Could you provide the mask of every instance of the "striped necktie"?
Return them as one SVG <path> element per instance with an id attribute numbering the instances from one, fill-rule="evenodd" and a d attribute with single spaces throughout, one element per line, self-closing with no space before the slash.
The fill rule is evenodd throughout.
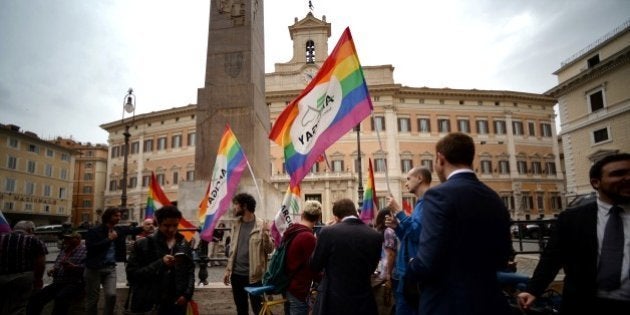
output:
<path id="1" fill-rule="evenodd" d="M 610 207 L 608 221 L 605 227 L 601 250 L 597 280 L 599 288 L 606 291 L 611 291 L 619 288 L 620 283 L 623 255 L 624 236 L 623 225 L 620 213 L 623 209 L 617 206 Z"/>

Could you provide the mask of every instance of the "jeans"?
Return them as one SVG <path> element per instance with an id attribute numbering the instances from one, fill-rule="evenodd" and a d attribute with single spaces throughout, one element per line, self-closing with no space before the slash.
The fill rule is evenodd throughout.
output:
<path id="1" fill-rule="evenodd" d="M 236 306 L 238 315 L 248 315 L 249 308 L 247 302 L 249 296 L 250 303 L 255 315 L 256 314 L 259 314 L 262 307 L 262 296 L 256 296 L 250 295 L 243 289 L 247 286 L 260 286 L 263 284 L 259 281 L 260 282 L 249 284 L 249 276 L 235 275 L 237 274 L 232 273 L 230 278 L 232 289 L 233 296 Z"/>
<path id="2" fill-rule="evenodd" d="M 116 265 L 111 266 L 106 266 L 99 269 L 94 269 L 86 268 L 84 274 L 86 285 L 86 314 L 93 315 L 97 315 L 97 307 L 100 291 L 101 284 L 103 287 L 105 299 L 104 303 L 103 314 L 108 315 L 113 315 L 116 302 L 116 283 L 117 279 L 116 272 Z"/>
<path id="3" fill-rule="evenodd" d="M 305 300 L 301 300 L 292 295 L 291 293 L 287 292 L 286 297 L 290 305 L 289 310 L 289 314 L 292 315 L 307 315 L 308 313 L 308 305 L 306 301 Z"/>

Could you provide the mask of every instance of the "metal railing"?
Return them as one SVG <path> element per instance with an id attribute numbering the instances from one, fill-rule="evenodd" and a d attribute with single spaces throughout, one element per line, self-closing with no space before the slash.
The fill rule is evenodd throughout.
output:
<path id="1" fill-rule="evenodd" d="M 513 221 L 511 229 L 514 251 L 515 249 L 516 254 L 540 254 L 544 249 L 549 239 L 551 232 L 555 225 L 557 219 L 520 220 Z"/>

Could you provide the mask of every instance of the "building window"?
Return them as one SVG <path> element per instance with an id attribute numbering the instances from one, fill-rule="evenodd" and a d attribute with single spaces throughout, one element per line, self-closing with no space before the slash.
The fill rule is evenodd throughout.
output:
<path id="1" fill-rule="evenodd" d="M 481 170 L 482 174 L 491 174 L 492 172 L 492 162 L 489 160 L 482 160 L 481 163 Z"/>
<path id="2" fill-rule="evenodd" d="M 84 186 L 82 191 L 83 191 L 84 194 L 90 194 L 94 191 L 93 190 L 92 186 Z"/>
<path id="3" fill-rule="evenodd" d="M 486 120 L 478 120 L 476 121 L 476 125 L 477 133 L 480 134 L 488 134 L 488 121 Z"/>
<path id="4" fill-rule="evenodd" d="M 157 149 L 158 151 L 165 150 L 166 148 L 166 137 L 159 137 L 157 141 Z"/>
<path id="5" fill-rule="evenodd" d="M 500 160 L 499 163 L 499 170 L 500 174 L 509 174 L 510 172 L 509 161 L 505 160 Z"/>
<path id="6" fill-rule="evenodd" d="M 179 176 L 178 172 L 173 172 L 172 175 L 172 185 L 177 185 L 179 180 Z"/>
<path id="7" fill-rule="evenodd" d="M 59 199 L 66 199 L 66 188 L 62 187 L 60 188 L 59 189 Z"/>
<path id="8" fill-rule="evenodd" d="M 438 131 L 441 133 L 449 133 L 450 131 L 450 123 L 449 119 L 438 119 Z"/>
<path id="9" fill-rule="evenodd" d="M 495 120 L 494 123 L 494 130 L 495 134 L 500 135 L 504 135 L 506 132 L 506 125 L 505 121 L 501 120 Z"/>
<path id="10" fill-rule="evenodd" d="M 550 197 L 550 201 L 551 209 L 554 210 L 561 210 L 562 208 L 562 200 L 560 196 L 556 193 L 552 193 Z"/>
<path id="11" fill-rule="evenodd" d="M 533 122 L 528 122 L 528 126 L 529 136 L 535 136 L 535 123 Z"/>
<path id="12" fill-rule="evenodd" d="M 113 146 L 111 149 L 111 158 L 115 158 L 119 156 L 120 154 L 120 148 L 117 146 Z"/>
<path id="13" fill-rule="evenodd" d="M 458 122 L 458 131 L 464 133 L 470 133 L 470 125 L 469 120 L 465 119 L 458 119 L 457 124 Z"/>
<path id="14" fill-rule="evenodd" d="M 28 182 L 28 180 L 25 184 L 25 194 L 28 195 L 33 195 L 34 193 L 35 188 L 35 184 L 32 182 Z"/>
<path id="15" fill-rule="evenodd" d="M 46 164 L 45 167 L 45 176 L 50 177 L 52 177 L 53 166 L 50 164 Z"/>
<path id="16" fill-rule="evenodd" d="M 194 132 L 189 132 L 187 135 L 187 146 L 195 146 L 196 137 L 196 133 Z"/>
<path id="17" fill-rule="evenodd" d="M 34 161 L 30 161 L 30 159 L 27 163 L 27 172 L 31 173 L 35 173 L 36 167 L 36 162 Z"/>
<path id="18" fill-rule="evenodd" d="M 588 95 L 588 100 L 590 112 L 595 112 L 604 108 L 605 105 L 604 101 L 603 92 L 602 90 L 598 90 Z"/>
<path id="19" fill-rule="evenodd" d="M 384 131 L 385 129 L 385 121 L 383 116 L 374 116 L 372 120 L 371 119 L 372 125 L 372 130 L 375 131 Z"/>
<path id="20" fill-rule="evenodd" d="M 413 163 L 411 159 L 401 159 L 401 171 L 404 173 L 406 173 L 410 171 L 413 167 Z"/>
<path id="21" fill-rule="evenodd" d="M 39 153 L 39 147 L 33 144 L 29 144 L 28 149 L 29 152 L 38 153 Z"/>
<path id="22" fill-rule="evenodd" d="M 433 171 L 433 160 L 429 159 L 422 159 L 421 162 L 421 166 L 428 168 L 432 173 Z"/>
<path id="23" fill-rule="evenodd" d="M 536 175 L 540 175 L 542 172 L 541 162 L 535 161 L 531 163 L 531 169 L 532 173 Z"/>
<path id="24" fill-rule="evenodd" d="M 593 131 L 593 141 L 595 144 L 603 142 L 610 140 L 609 135 L 608 128 L 603 128 L 601 129 L 600 129 Z"/>
<path id="25" fill-rule="evenodd" d="M 24 210 L 28 212 L 32 212 L 33 208 L 33 204 L 31 203 L 25 203 L 24 206 Z"/>
<path id="26" fill-rule="evenodd" d="M 343 160 L 335 160 L 332 162 L 332 166 L 333 172 L 343 172 L 344 170 L 344 165 Z"/>
<path id="27" fill-rule="evenodd" d="M 138 154 L 139 152 L 139 145 L 140 145 L 138 141 L 134 141 L 136 142 L 131 143 L 131 148 L 130 153 L 133 154 Z"/>
<path id="28" fill-rule="evenodd" d="M 12 193 L 14 193 L 16 188 L 16 183 L 15 179 L 11 178 L 6 178 L 5 181 L 5 192 Z"/>
<path id="29" fill-rule="evenodd" d="M 92 201 L 90 199 L 87 199 L 83 200 L 83 206 L 84 208 L 88 208 L 92 206 Z"/>
<path id="30" fill-rule="evenodd" d="M 13 210 L 14 208 L 14 203 L 12 202 L 4 202 L 4 208 L 2 209 L 7 210 Z"/>
<path id="31" fill-rule="evenodd" d="M 62 180 L 66 180 L 68 176 L 67 173 L 68 172 L 67 169 L 61 169 L 60 173 L 60 177 Z"/>
<path id="32" fill-rule="evenodd" d="M 52 189 L 50 185 L 44 185 L 43 190 L 43 195 L 46 197 L 50 197 L 52 192 Z"/>
<path id="33" fill-rule="evenodd" d="M 514 209 L 514 200 L 513 196 L 509 195 L 505 195 L 501 196 L 501 198 L 504 203 L 505 207 L 508 209 Z"/>
<path id="34" fill-rule="evenodd" d="M 521 205 L 522 209 L 528 210 L 532 210 L 533 208 L 533 197 L 530 195 L 526 193 L 527 194 L 523 194 L 521 198 Z"/>
<path id="35" fill-rule="evenodd" d="M 410 132 L 410 119 L 408 118 L 398 118 L 398 131 L 401 132 Z"/>
<path id="36" fill-rule="evenodd" d="M 16 148 L 18 148 L 18 144 L 19 144 L 18 140 L 15 138 L 9 138 L 8 141 L 9 147 Z"/>
<path id="37" fill-rule="evenodd" d="M 51 149 L 46 149 L 46 156 L 49 157 L 53 157 L 54 155 L 54 151 Z"/>
<path id="38" fill-rule="evenodd" d="M 116 191 L 117 189 L 117 181 L 115 180 L 111 180 L 109 184 L 109 190 L 112 191 Z"/>
<path id="39" fill-rule="evenodd" d="M 163 174 L 157 174 L 156 177 L 157 183 L 158 181 L 159 185 L 162 185 L 163 186 L 165 182 L 165 175 Z"/>
<path id="40" fill-rule="evenodd" d="M 171 147 L 173 148 L 179 148 L 181 147 L 181 143 L 182 137 L 181 135 L 175 135 L 173 136 L 172 137 Z"/>
<path id="41" fill-rule="evenodd" d="M 187 181 L 193 181 L 194 179 L 194 171 L 187 171 L 186 176 Z"/>
<path id="42" fill-rule="evenodd" d="M 544 196 L 542 193 L 538 193 L 540 194 L 537 194 L 537 208 L 540 213 L 544 213 Z"/>
<path id="43" fill-rule="evenodd" d="M 313 40 L 308 40 L 306 43 L 306 48 L 305 46 L 306 52 L 305 50 L 306 63 L 309 64 L 313 64 L 315 61 L 315 45 Z"/>
<path id="44" fill-rule="evenodd" d="M 64 161 L 69 162 L 70 160 L 70 155 L 65 153 L 62 153 L 61 156 L 61 160 Z"/>
<path id="45" fill-rule="evenodd" d="M 84 176 L 84 180 L 88 181 L 93 179 L 93 174 L 91 173 L 85 173 Z"/>
<path id="46" fill-rule="evenodd" d="M 144 143 L 143 152 L 152 152 L 153 150 L 153 140 L 151 139 L 147 140 L 145 140 Z"/>
<path id="47" fill-rule="evenodd" d="M 150 177 L 149 175 L 145 175 L 143 176 L 142 177 L 142 187 L 148 187 L 150 181 Z"/>
<path id="48" fill-rule="evenodd" d="M 594 67 L 596 65 L 600 63 L 600 59 L 599 54 L 596 54 L 596 55 L 588 59 L 587 60 L 587 64 L 588 68 Z"/>
<path id="49" fill-rule="evenodd" d="M 384 158 L 377 158 L 375 159 L 374 160 L 374 172 L 385 172 L 386 170 L 386 159 Z"/>
<path id="50" fill-rule="evenodd" d="M 512 123 L 513 131 L 513 135 L 515 135 L 520 136 L 524 134 L 523 125 L 524 124 L 520 121 L 513 121 Z"/>
<path id="51" fill-rule="evenodd" d="M 136 176 L 134 176 L 129 178 L 129 188 L 133 188 L 137 187 L 137 183 L 138 181 Z"/>
<path id="52" fill-rule="evenodd" d="M 7 163 L 7 168 L 15 170 L 16 168 L 17 170 L 17 158 L 13 156 L 8 156 Z"/>
<path id="53" fill-rule="evenodd" d="M 527 172 L 527 165 L 526 161 L 517 161 L 517 169 L 519 174 L 526 174 Z"/>
<path id="54" fill-rule="evenodd" d="M 551 175 L 555 175 L 557 174 L 555 162 L 546 162 L 546 166 L 545 164 L 546 169 L 546 173 Z"/>
<path id="55" fill-rule="evenodd" d="M 313 173 L 318 173 L 319 171 L 319 163 L 314 163 L 311 168 L 310 172 Z"/>
<path id="56" fill-rule="evenodd" d="M 541 135 L 544 137 L 552 137 L 551 124 L 547 123 L 541 123 Z"/>
<path id="57" fill-rule="evenodd" d="M 430 133 L 431 129 L 430 126 L 430 120 L 427 118 L 418 118 L 417 120 L 418 128 L 418 132 L 423 133 Z"/>

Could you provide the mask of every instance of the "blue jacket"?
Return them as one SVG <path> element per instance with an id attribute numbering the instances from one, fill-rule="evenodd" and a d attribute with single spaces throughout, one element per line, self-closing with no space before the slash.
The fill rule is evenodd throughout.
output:
<path id="1" fill-rule="evenodd" d="M 402 210 L 395 215 L 399 222 L 399 223 L 395 230 L 396 235 L 400 241 L 400 246 L 396 258 L 396 268 L 394 277 L 397 279 L 402 279 L 406 273 L 407 263 L 411 257 L 414 257 L 416 253 L 420 234 L 422 227 L 421 225 L 422 211 L 424 199 L 420 198 L 416 203 L 410 217 L 408 216 Z"/>

